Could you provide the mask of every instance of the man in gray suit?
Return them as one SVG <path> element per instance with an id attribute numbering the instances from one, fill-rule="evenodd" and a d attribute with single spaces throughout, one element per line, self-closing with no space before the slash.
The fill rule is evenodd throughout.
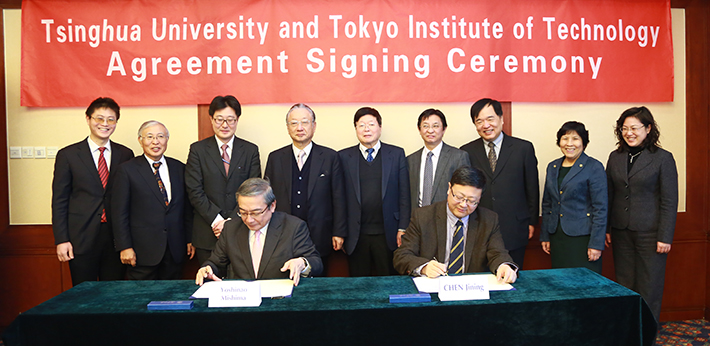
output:
<path id="1" fill-rule="evenodd" d="M 486 182 L 485 176 L 480 170 L 467 166 L 458 169 L 453 173 L 449 186 L 447 199 L 415 210 L 410 223 L 402 239 L 402 245 L 394 252 L 394 265 L 399 273 L 417 276 L 437 277 L 446 273 L 455 274 L 490 271 L 496 275 L 499 281 L 511 283 L 517 279 L 517 266 L 512 260 L 504 246 L 499 227 L 497 214 L 487 209 L 478 207 Z"/>
<path id="2" fill-rule="evenodd" d="M 202 264 L 209 257 L 222 230 L 225 220 L 229 218 L 237 206 L 235 194 L 240 185 L 249 178 L 261 176 L 260 160 L 257 146 L 234 135 L 241 112 L 241 107 L 235 96 L 216 96 L 210 104 L 209 111 L 215 136 L 191 144 L 185 171 L 185 183 L 189 196 L 190 202 L 194 208 L 194 220 L 192 238 L 198 259 Z"/>
<path id="3" fill-rule="evenodd" d="M 456 169 L 462 166 L 470 166 L 468 153 L 450 146 L 442 141 L 447 127 L 446 116 L 439 109 L 427 109 L 420 114 L 417 125 L 425 146 L 407 157 L 410 181 L 411 210 L 447 199 L 448 182 Z"/>
<path id="4" fill-rule="evenodd" d="M 481 197 L 481 206 L 491 209 L 499 215 L 501 231 L 505 245 L 514 261 L 522 268 L 528 239 L 532 238 L 535 226 L 538 222 L 540 197 L 537 162 L 533 145 L 528 141 L 513 137 L 503 133 L 503 114 L 501 104 L 495 100 L 485 98 L 475 102 L 472 106 L 470 114 L 480 138 L 466 144 L 460 148 L 468 153 L 472 166 L 478 168 L 486 175 L 489 185 Z"/>

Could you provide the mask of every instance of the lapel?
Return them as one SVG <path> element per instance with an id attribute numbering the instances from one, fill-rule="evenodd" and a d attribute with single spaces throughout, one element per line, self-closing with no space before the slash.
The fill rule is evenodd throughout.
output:
<path id="1" fill-rule="evenodd" d="M 207 155 L 210 160 L 219 168 L 218 170 L 225 179 L 226 181 L 227 176 L 223 166 L 224 166 L 220 153 L 220 149 L 217 144 L 217 141 L 213 135 L 207 142 Z M 233 154 L 230 158 L 230 162 L 234 162 L 233 158 Z M 230 163 L 230 173 L 232 168 Z"/>
<path id="2" fill-rule="evenodd" d="M 468 227 L 466 235 L 466 240 L 464 252 L 464 272 L 468 272 L 468 268 L 472 265 L 474 256 L 473 255 L 473 251 L 475 243 L 479 240 L 476 239 L 477 233 L 477 227 L 479 223 L 478 216 L 478 210 L 475 210 L 469 217 L 468 223 Z"/>
<path id="3" fill-rule="evenodd" d="M 351 180 L 353 183 L 353 188 L 357 198 L 358 203 L 361 205 L 361 196 L 359 176 L 359 162 L 361 155 L 358 145 L 357 145 L 346 150 L 347 160 L 345 163 L 345 168 L 351 176 Z"/>
<path id="4" fill-rule="evenodd" d="M 308 193 L 307 198 L 310 199 L 313 190 L 320 176 L 321 172 L 321 168 L 324 163 L 323 157 L 322 159 L 323 152 L 322 148 L 314 143 L 313 144 L 311 153 L 307 160 L 308 162 L 310 159 L 310 170 L 308 184 Z M 330 171 L 329 174 L 333 174 Z M 290 190 L 289 195 L 290 197 Z"/>
<path id="5" fill-rule="evenodd" d="M 179 171 L 180 167 L 171 160 L 166 157 L 166 162 L 168 166 L 169 173 L 171 185 L 171 199 L 168 206 L 168 210 L 174 205 L 176 200 L 182 192 L 181 188 L 183 183 L 180 177 Z"/>
<path id="6" fill-rule="evenodd" d="M 247 226 L 240 220 L 236 221 L 229 221 L 232 222 L 239 222 L 237 229 L 236 235 L 237 245 L 241 254 L 242 254 L 243 264 L 247 269 L 250 279 L 257 279 L 254 275 L 253 264 L 251 253 L 249 245 L 249 236 L 250 232 Z"/>
<path id="7" fill-rule="evenodd" d="M 501 135 L 504 136 L 501 145 L 499 156 L 497 159 L 496 168 L 495 172 L 493 174 L 493 179 L 495 179 L 499 173 L 500 173 L 510 157 L 511 157 L 513 150 L 512 145 L 513 147 L 513 141 L 505 137 L 509 137 L 503 132 L 501 132 Z M 490 164 L 487 164 L 488 167 L 490 171 Z M 486 157 L 486 162 L 488 162 L 487 155 Z"/>
<path id="8" fill-rule="evenodd" d="M 482 170 L 490 181 L 493 177 L 493 173 L 490 166 L 484 146 L 484 140 L 480 138 L 473 142 L 473 157 L 471 157 L 471 161 L 476 160 L 478 161 L 478 167 L 482 169 Z M 502 147 L 501 150 L 502 153 Z"/>
<path id="9" fill-rule="evenodd" d="M 381 142 L 381 146 L 379 155 L 381 155 L 382 169 L 382 192 L 381 192 L 383 201 L 386 194 L 389 174 L 392 169 L 393 165 L 395 164 L 394 160 L 390 160 L 390 150 L 385 148 L 385 144 Z"/>
<path id="10" fill-rule="evenodd" d="M 232 150 L 230 154 L 230 158 L 229 175 L 227 175 L 227 178 L 231 177 L 235 170 L 236 170 L 242 167 L 237 167 L 236 163 L 244 161 L 243 160 L 242 156 L 246 155 L 243 148 L 243 144 L 235 135 L 232 146 Z M 220 158 L 219 158 L 221 163 L 221 156 Z"/>
<path id="11" fill-rule="evenodd" d="M 627 180 L 642 170 L 647 166 L 653 161 L 652 154 L 648 149 L 644 149 L 639 156 L 635 160 L 637 161 L 633 165 L 630 172 L 628 172 L 628 176 Z M 627 168 L 628 162 L 628 153 L 626 153 L 625 157 L 627 164 L 625 168 Z"/>
<path id="12" fill-rule="evenodd" d="M 277 158 L 282 169 L 282 171 L 276 173 L 275 179 L 280 179 L 288 183 L 282 184 L 286 189 L 286 195 L 288 199 L 288 205 L 290 205 L 291 201 L 292 184 L 291 183 L 292 179 L 293 153 L 291 145 L 289 145 L 279 152 Z M 231 164 L 230 166 L 230 172 L 231 170 Z"/>
<path id="13" fill-rule="evenodd" d="M 77 155 L 80 159 L 82 163 L 86 166 L 86 171 L 96 173 L 94 174 L 89 174 L 93 177 L 92 179 L 98 186 L 99 188 L 104 189 L 95 163 L 87 141 L 91 139 L 86 138 L 82 145 L 78 145 L 78 151 Z M 112 167 L 118 167 L 118 163 L 114 166 L 114 155 L 112 155 Z M 110 178 L 110 171 L 109 176 Z"/>
<path id="14" fill-rule="evenodd" d="M 447 215 L 446 208 L 448 208 L 446 202 L 441 203 L 435 207 L 435 228 L 437 239 L 437 253 L 438 255 L 437 260 L 444 261 L 447 255 L 446 253 L 447 239 Z"/>
<path id="15" fill-rule="evenodd" d="M 578 174 L 583 170 L 588 160 L 588 156 L 583 152 L 582 152 L 579 158 L 575 162 L 568 173 L 564 178 L 561 184 L 560 183 L 559 189 L 563 189 L 566 185 L 571 180 Z M 562 164 L 562 162 L 559 163 Z"/>
<path id="16" fill-rule="evenodd" d="M 410 185 L 411 189 L 416 195 L 412 194 L 412 199 L 418 198 L 419 189 L 420 183 L 421 178 L 419 173 L 421 168 L 421 158 L 424 148 L 423 146 L 422 148 L 412 154 L 411 153 L 412 161 L 409 166 L 410 174 Z M 436 186 L 436 184 L 433 185 Z"/>
<path id="17" fill-rule="evenodd" d="M 628 152 L 620 152 L 614 151 L 610 157 L 610 161 L 607 165 L 607 168 L 611 167 L 614 171 L 614 175 L 623 178 L 625 184 L 628 184 L 629 179 L 628 164 Z"/>
<path id="18" fill-rule="evenodd" d="M 552 169 L 547 171 L 546 181 L 551 182 L 556 187 L 555 191 L 559 191 L 560 187 L 558 183 L 557 182 L 559 174 L 559 171 L 563 158 L 558 158 L 552 162 Z M 559 194 L 556 193 L 552 195 L 559 199 Z"/>
<path id="19" fill-rule="evenodd" d="M 274 212 L 268 226 L 262 254 L 262 258 L 259 265 L 259 274 L 257 278 L 261 278 L 264 274 L 264 272 L 270 261 L 282 234 L 282 230 L 284 215 L 286 214 Z"/>
<path id="20" fill-rule="evenodd" d="M 445 170 L 450 166 L 449 161 L 451 158 L 450 154 L 453 148 L 442 142 L 442 148 L 440 152 L 440 156 L 438 160 L 436 171 L 434 176 L 432 192 L 432 200 L 434 197 L 434 192 L 437 186 L 440 186 L 445 175 Z M 428 202 L 431 203 L 431 201 Z"/>
<path id="21" fill-rule="evenodd" d="M 141 155 L 136 158 L 138 166 L 138 172 L 140 176 L 144 179 L 148 187 L 153 193 L 155 197 L 159 200 L 161 205 L 166 208 L 164 201 L 164 197 L 160 191 L 157 181 L 153 172 L 153 168 L 149 164 L 147 160 L 144 155 Z"/>

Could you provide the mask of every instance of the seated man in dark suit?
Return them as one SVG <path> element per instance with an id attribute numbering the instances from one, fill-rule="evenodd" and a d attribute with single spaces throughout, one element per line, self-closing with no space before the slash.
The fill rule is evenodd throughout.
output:
<path id="1" fill-rule="evenodd" d="M 196 277 L 196 284 L 202 285 L 205 278 L 219 281 L 223 273 L 219 273 L 217 268 L 229 265 L 226 277 L 230 279 L 260 279 L 291 278 L 297 286 L 300 276 L 319 275 L 323 268 L 321 259 L 310 237 L 306 223 L 297 217 L 281 212 L 277 212 L 275 196 L 269 182 L 260 178 L 250 178 L 241 185 L 236 193 L 240 220 L 231 220 L 227 221 L 211 255 L 199 270 Z"/>
<path id="2" fill-rule="evenodd" d="M 183 265 L 186 255 L 194 256 L 194 249 L 191 243 L 192 210 L 184 186 L 184 164 L 178 160 L 164 156 L 168 144 L 169 132 L 162 123 L 155 121 L 147 121 L 140 126 L 138 140 L 144 150 L 144 155 L 136 157 L 119 166 L 116 176 L 112 201 L 112 211 L 115 243 L 122 262 L 130 265 L 127 270 L 127 278 L 134 280 L 149 280 L 180 279 Z"/>
<path id="3" fill-rule="evenodd" d="M 484 174 L 478 169 L 464 166 L 454 172 L 449 185 L 447 200 L 435 203 L 429 206 L 420 208 L 414 211 L 411 221 L 402 240 L 402 245 L 394 252 L 394 266 L 399 273 L 417 276 L 437 277 L 446 273 L 454 274 L 490 271 L 496 275 L 499 281 L 511 283 L 517 279 L 517 266 L 512 260 L 504 246 L 499 227 L 497 213 L 484 208 L 477 208 L 486 182 Z M 444 263 L 438 262 L 440 258 Z"/>

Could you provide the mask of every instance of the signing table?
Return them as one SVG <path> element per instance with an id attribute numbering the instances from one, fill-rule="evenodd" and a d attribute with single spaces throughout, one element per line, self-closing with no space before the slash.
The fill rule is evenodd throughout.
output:
<path id="1" fill-rule="evenodd" d="M 406 294 L 418 292 L 410 277 L 402 276 L 351 278 L 306 278 L 294 289 L 292 297 L 264 300 L 259 308 L 208 308 L 206 299 L 196 300 L 192 310 L 176 311 L 148 311 L 146 307 L 151 300 L 186 300 L 197 288 L 192 281 L 143 281 L 85 282 L 20 315 L 4 334 L 6 345 L 309 345 L 643 345 L 652 344 L 656 326 L 650 311 L 639 295 L 587 269 L 567 269 L 522 271 L 513 291 L 490 292 L 491 300 L 443 302 L 434 294 L 431 303 L 390 304 L 388 300 L 390 294 Z"/>

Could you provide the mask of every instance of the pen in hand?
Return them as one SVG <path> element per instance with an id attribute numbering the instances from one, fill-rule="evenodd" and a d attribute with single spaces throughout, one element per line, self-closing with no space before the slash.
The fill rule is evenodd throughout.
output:
<path id="1" fill-rule="evenodd" d="M 449 270 L 445 271 L 442 275 L 443 276 L 448 276 L 448 271 Z M 437 262 L 442 263 L 440 262 L 435 258 L 437 257 L 433 257 L 433 260 Z"/>

